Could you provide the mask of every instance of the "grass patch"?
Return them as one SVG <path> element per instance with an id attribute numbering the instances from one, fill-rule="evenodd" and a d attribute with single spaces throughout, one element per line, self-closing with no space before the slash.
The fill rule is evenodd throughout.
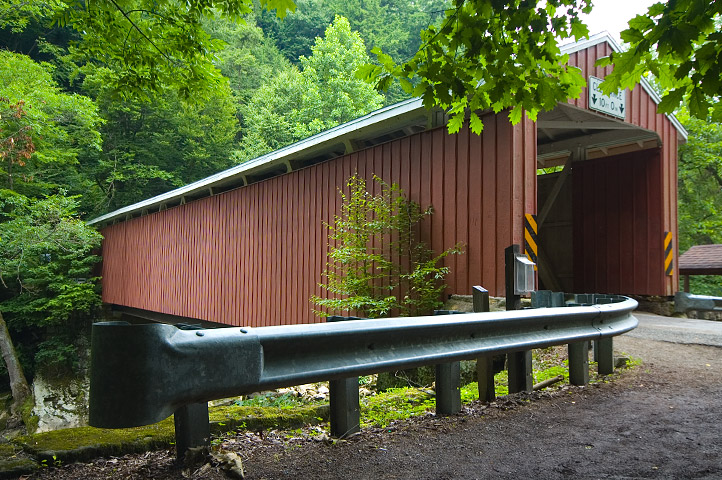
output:
<path id="1" fill-rule="evenodd" d="M 297 403 L 297 406 L 286 406 L 282 407 L 237 405 L 211 408 L 209 414 L 212 425 L 211 432 L 215 434 L 223 433 L 231 430 L 244 429 L 255 431 L 276 428 L 297 428 L 306 424 L 317 424 L 329 420 L 329 404 L 314 402 L 310 404 Z"/>
<path id="2" fill-rule="evenodd" d="M 564 376 L 564 383 L 568 383 L 569 377 L 568 361 L 565 360 L 563 365 L 553 366 L 540 371 L 534 370 L 534 379 L 535 383 L 539 383 L 550 378 L 560 376 Z"/>
<path id="3" fill-rule="evenodd" d="M 425 414 L 435 410 L 435 397 L 428 392 L 412 387 L 403 387 L 399 388 L 391 388 L 375 396 L 365 398 L 361 403 L 361 427 L 371 426 L 387 427 L 391 422 Z"/>
<path id="4" fill-rule="evenodd" d="M 289 392 L 279 395 L 275 392 L 267 392 L 249 399 L 237 400 L 234 404 L 235 406 L 260 407 L 292 408 L 309 405 L 319 405 L 323 402 L 314 400 L 311 401 L 300 398 L 292 393 Z"/>

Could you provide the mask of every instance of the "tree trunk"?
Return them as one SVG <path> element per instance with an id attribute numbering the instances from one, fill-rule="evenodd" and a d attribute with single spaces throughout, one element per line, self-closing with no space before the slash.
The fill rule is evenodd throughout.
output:
<path id="1" fill-rule="evenodd" d="M 31 394 L 31 390 L 25 377 L 10 336 L 8 329 L 1 312 L 0 313 L 0 350 L 9 375 L 10 385 L 13 401 L 11 408 L 11 422 L 19 424 L 22 423 L 21 412 L 20 410 L 23 404 Z"/>

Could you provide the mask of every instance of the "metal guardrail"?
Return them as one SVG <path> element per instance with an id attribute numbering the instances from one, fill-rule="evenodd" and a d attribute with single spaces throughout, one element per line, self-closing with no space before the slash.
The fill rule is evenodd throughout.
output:
<path id="1" fill-rule="evenodd" d="M 674 299 L 675 305 L 675 312 L 684 313 L 691 311 L 709 311 L 722 312 L 722 297 L 695 295 L 685 292 L 676 292 Z"/>
<path id="2" fill-rule="evenodd" d="M 155 423 L 192 404 L 274 388 L 449 362 L 569 343 L 578 345 L 589 340 L 602 341 L 636 328 L 638 321 L 631 313 L 638 303 L 625 297 L 615 297 L 614 303 L 446 316 L 413 317 L 274 327 L 185 330 L 166 324 L 133 325 L 123 322 L 104 322 L 93 325 L 91 355 L 90 424 L 97 427 L 124 428 Z M 611 357 L 611 340 L 607 346 Z"/>

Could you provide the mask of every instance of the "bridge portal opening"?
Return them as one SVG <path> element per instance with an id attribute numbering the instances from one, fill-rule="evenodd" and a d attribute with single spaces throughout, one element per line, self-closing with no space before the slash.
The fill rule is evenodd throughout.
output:
<path id="1" fill-rule="evenodd" d="M 557 291 L 607 293 L 614 294 L 643 293 L 659 287 L 653 283 L 664 276 L 656 271 L 664 267 L 657 259 L 661 256 L 663 188 L 662 183 L 661 141 L 657 133 L 614 118 L 561 103 L 555 110 L 541 114 L 537 123 L 537 203 L 539 288 Z"/>

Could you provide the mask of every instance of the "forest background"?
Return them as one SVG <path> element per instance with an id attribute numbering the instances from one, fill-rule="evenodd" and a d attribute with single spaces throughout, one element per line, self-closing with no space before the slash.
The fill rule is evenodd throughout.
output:
<path id="1" fill-rule="evenodd" d="M 133 89 L 133 76 L 104 60 L 103 48 L 77 48 L 81 33 L 57 18 L 65 3 L 52 1 L 0 2 L 0 246 L 0 319 L 4 319 L 28 378 L 39 368 L 60 374 L 77 368 L 77 338 L 99 306 L 98 287 L 91 268 L 96 258 L 86 253 L 99 245 L 100 237 L 82 221 L 195 181 L 410 96 L 396 84 L 382 94 L 354 74 L 358 68 L 380 58 L 369 53 L 375 47 L 401 61 L 413 58 L 422 42 L 418 32 L 441 21 L 448 3 L 431 0 L 298 0 L 296 11 L 283 19 L 257 5 L 238 22 L 222 17 L 204 19 L 203 30 L 217 51 L 214 62 L 222 76 L 210 92 L 181 91 L 156 79 L 156 89 L 143 95 L 123 95 Z M 680 148 L 679 185 L 679 244 L 681 253 L 694 244 L 722 243 L 722 124 L 693 118 L 681 107 L 676 113 L 690 133 L 689 141 Z M 695 278 L 694 292 L 722 295 L 718 278 Z"/>
<path id="2" fill-rule="evenodd" d="M 28 398 L 28 387 L 20 380 L 23 375 L 31 382 L 37 371 L 59 378 L 78 369 L 83 336 L 100 306 L 98 281 L 91 266 L 99 259 L 89 253 L 100 245 L 100 236 L 83 221 L 181 186 L 409 97 L 397 87 L 383 94 L 354 75 L 357 68 L 370 61 L 369 50 L 375 44 L 401 58 L 411 57 L 420 44 L 419 31 L 443 17 L 444 4 L 428 0 L 365 0 L 359 3 L 336 0 L 300 0 L 294 14 L 282 20 L 258 5 L 239 22 L 220 17 L 204 19 L 203 30 L 216 51 L 214 63 L 221 75 L 212 89 L 179 91 L 176 85 L 157 83 L 150 91 L 127 87 L 127 73 L 85 40 L 84 49 L 78 48 L 82 34 L 61 19 L 66 2 L 0 1 L 0 245 L 0 344 L 5 361 L 0 366 L 0 375 L 9 376 L 13 399 Z M 14 417 L 20 424 L 22 404 L 13 402 Z M 7 362 L 18 367 L 6 370 Z M 124 95 L 129 90 L 140 94 Z"/>

